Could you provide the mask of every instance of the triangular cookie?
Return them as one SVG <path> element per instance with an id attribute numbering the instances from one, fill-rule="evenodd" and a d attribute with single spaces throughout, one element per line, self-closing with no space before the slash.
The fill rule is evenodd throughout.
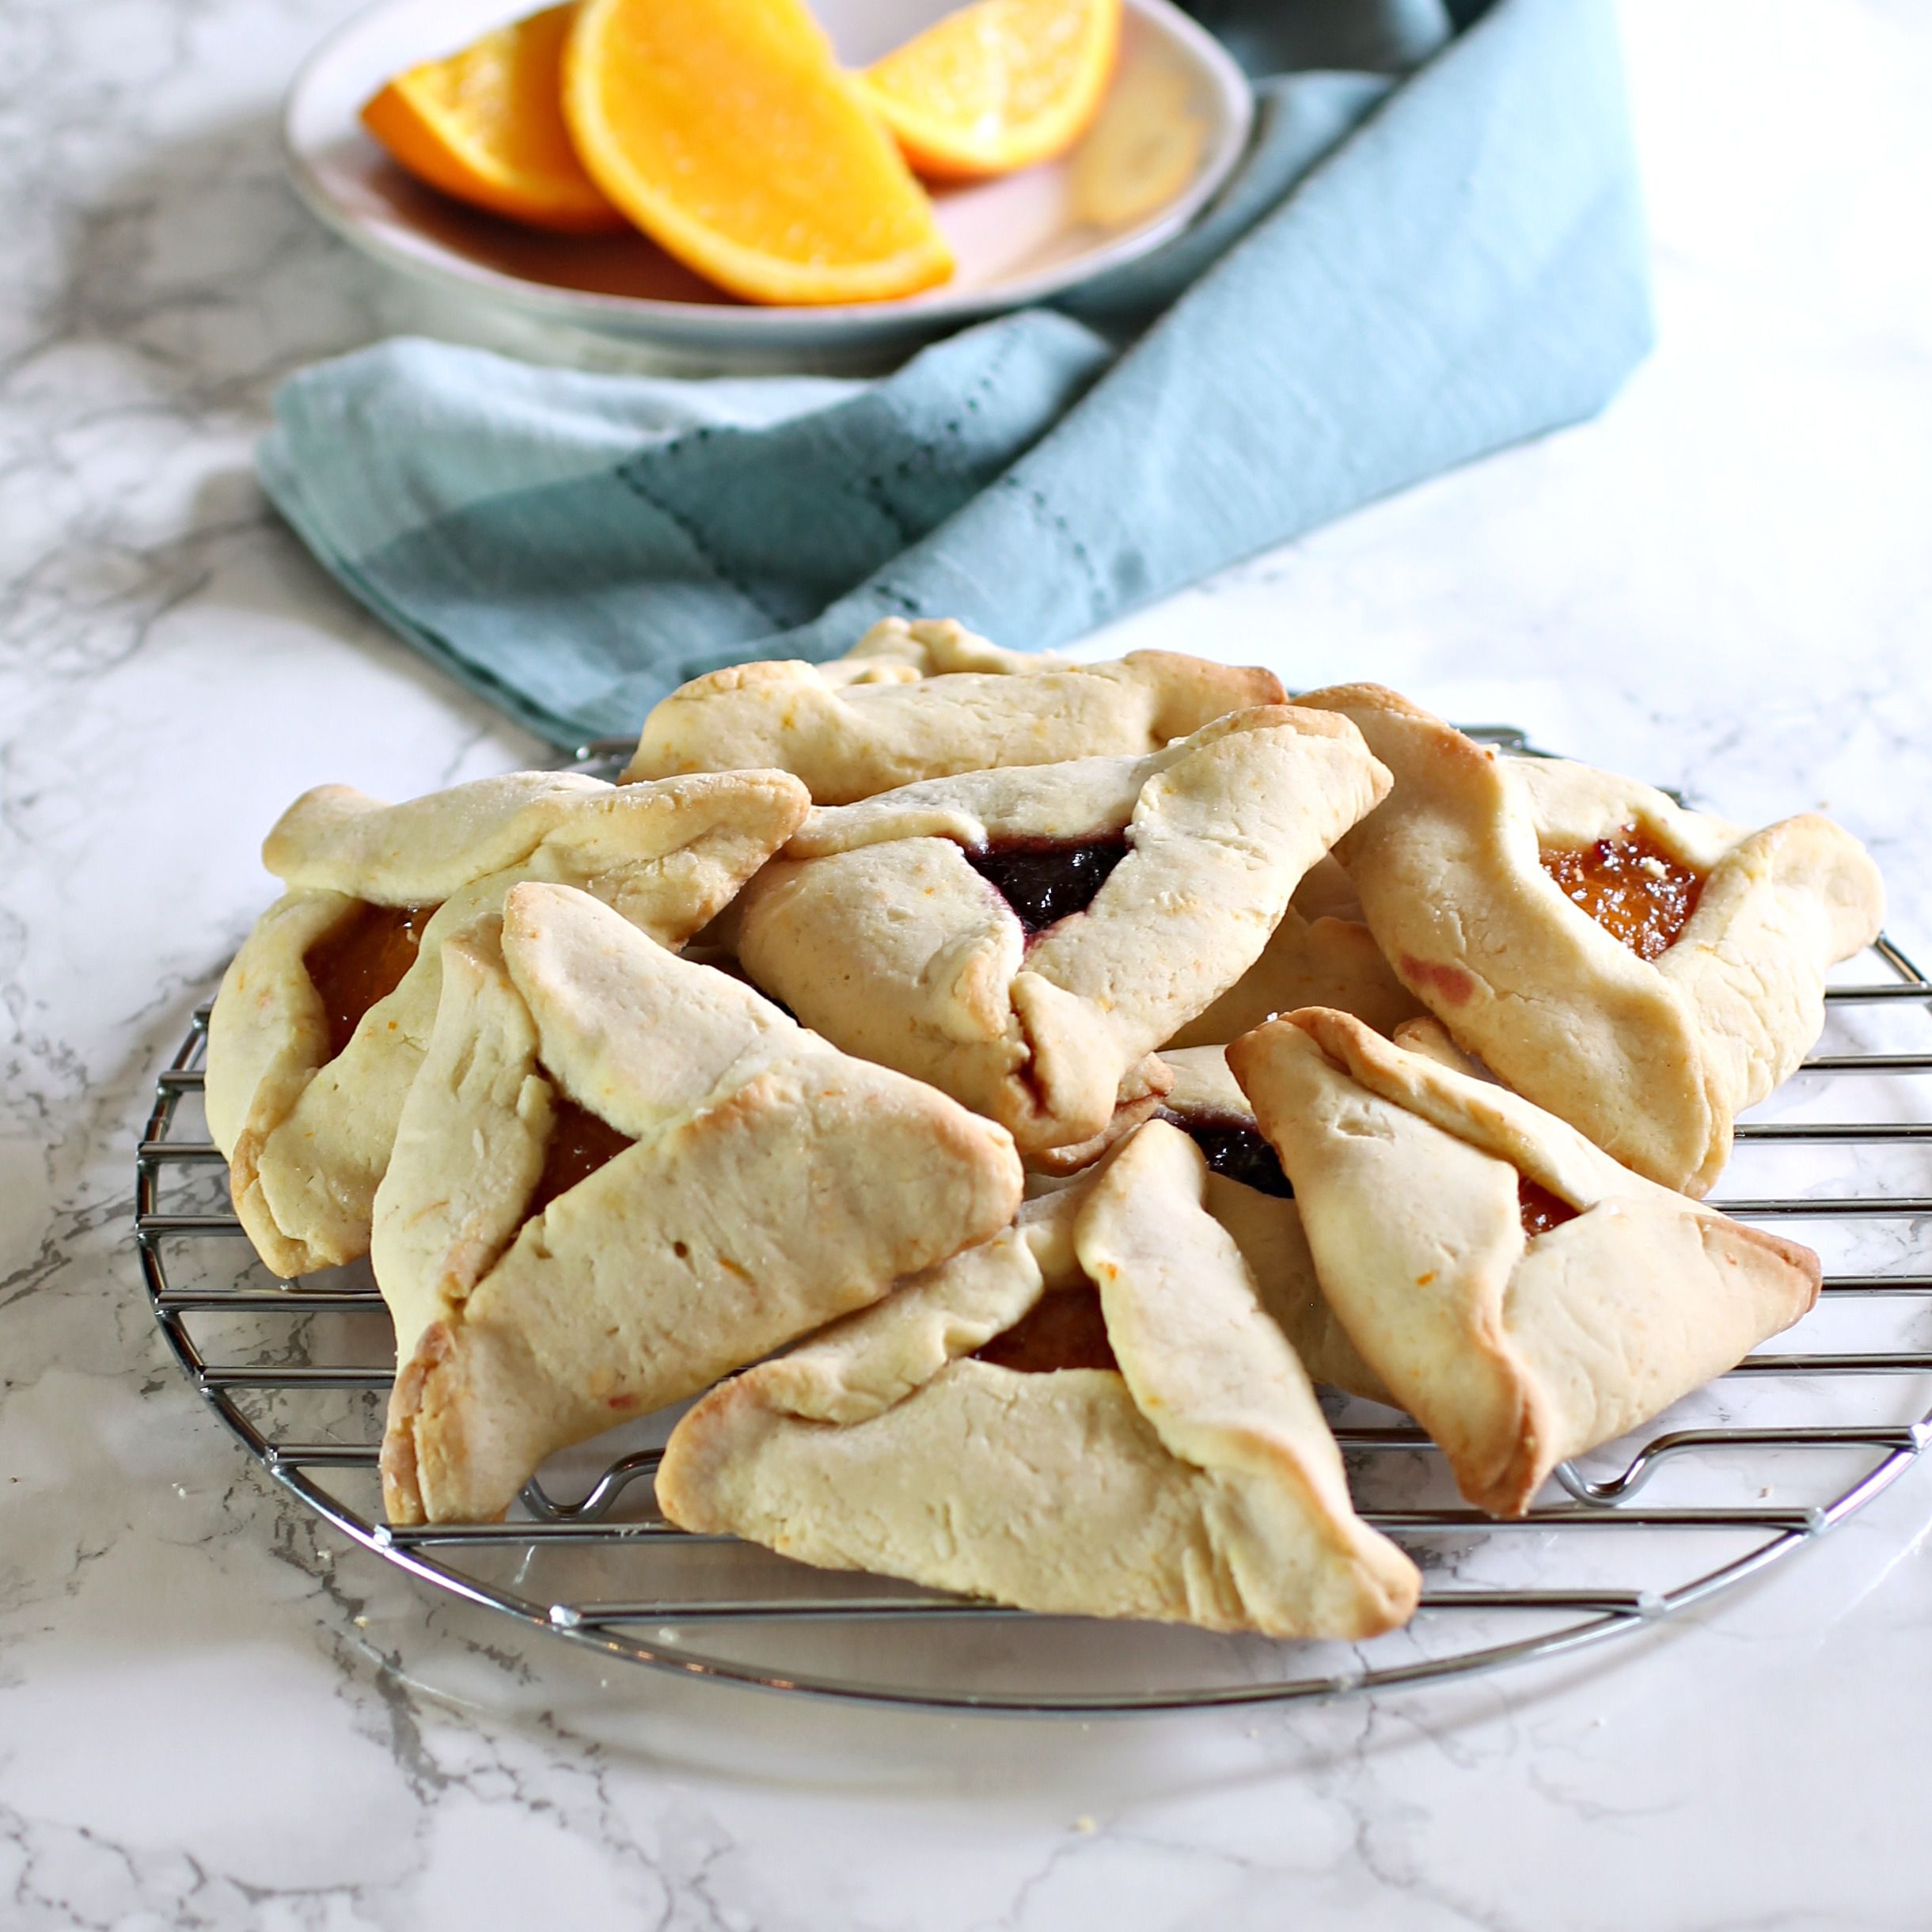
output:
<path id="1" fill-rule="evenodd" d="M 264 862 L 290 887 L 252 932 L 227 971 L 211 1019 L 206 1092 L 211 1132 L 227 1158 L 236 1209 L 262 1258 L 279 1274 L 299 1274 L 352 1260 L 368 1249 L 370 1209 L 400 1110 L 436 1016 L 442 939 L 500 906 L 509 887 L 527 879 L 561 882 L 589 890 L 662 945 L 677 947 L 710 920 L 798 826 L 808 803 L 798 780 L 778 772 L 750 772 L 618 788 L 570 773 L 526 772 L 481 780 L 392 807 L 345 787 L 324 787 L 298 799 L 268 837 Z"/>
<path id="2" fill-rule="evenodd" d="M 1316 1009 L 1273 1022 L 1230 1046 L 1227 1057 L 1289 1176 L 1326 1301 L 1367 1363 L 1444 1451 L 1464 1496 L 1494 1515 L 1522 1515 L 1556 1463 L 1617 1437 L 1723 1371 L 1811 1308 L 1820 1286 L 1818 1258 L 1809 1250 L 1735 1221 L 1622 1168 L 1575 1129 L 1514 1094 L 1385 1040 L 1352 1016 Z"/>
<path id="3" fill-rule="evenodd" d="M 1338 847 L 1376 936 L 1405 984 L 1440 1017 L 1455 1039 L 1513 1088 L 1569 1121 L 1626 1165 L 1666 1185 L 1702 1194 L 1728 1159 L 1734 1114 L 1767 1095 L 1794 1070 L 1822 1029 L 1824 970 L 1872 941 L 1879 929 L 1883 894 L 1876 867 L 1858 842 L 1828 819 L 1807 814 L 1752 833 L 1679 807 L 1661 791 L 1566 761 L 1497 755 L 1388 690 L 1357 685 L 1313 693 L 1296 701 L 1351 718 L 1395 778 L 1393 793 Z"/>
<path id="4" fill-rule="evenodd" d="M 1021 1194 L 1020 1167 L 1006 1133 L 919 1084 L 840 1053 L 725 974 L 677 958 L 588 895 L 559 886 L 525 883 L 509 892 L 500 921 L 486 918 L 444 945 L 446 985 L 426 1060 L 408 1096 L 375 1207 L 374 1270 L 397 1319 L 402 1359 L 382 1455 L 385 1500 L 394 1521 L 493 1520 L 552 1451 L 696 1392 L 719 1375 L 882 1296 L 895 1281 L 991 1235 L 1010 1219 Z"/>
<path id="5" fill-rule="evenodd" d="M 1153 1051 L 1233 984 L 1259 955 L 1298 882 L 1340 833 L 1383 796 L 1387 779 L 1346 722 L 1330 714 L 1270 706 L 1235 714 L 1146 758 L 1099 758 L 979 772 L 910 785 L 853 806 L 818 809 L 734 909 L 739 958 L 754 981 L 841 1046 L 924 1079 L 1006 1125 L 1028 1155 L 1100 1134 L 1118 1106 L 1141 1104 L 1167 1085 Z"/>
<path id="6" fill-rule="evenodd" d="M 887 621 L 867 634 L 848 659 L 821 666 L 799 661 L 761 662 L 727 667 L 698 678 L 664 697 L 647 717 L 627 777 L 649 778 L 759 765 L 796 772 L 819 804 L 847 804 L 917 780 L 1003 766 L 1033 765 L 1087 757 L 1146 754 L 1233 710 L 1284 701 L 1283 688 L 1273 674 L 1169 652 L 1141 651 L 1115 662 L 1077 666 L 1061 657 L 1002 651 L 951 622 Z"/>
<path id="7" fill-rule="evenodd" d="M 1339 1454 L 1296 1356 L 1261 1310 L 1239 1251 L 1201 1205 L 1205 1165 L 1183 1135 L 1160 1122 L 1137 1129 L 1101 1171 L 1024 1208 L 1014 1227 L 784 1357 L 753 1368 L 704 1397 L 674 1430 L 657 1477 L 659 1505 L 687 1529 L 732 1532 L 821 1567 L 873 1570 L 1043 1611 L 1193 1623 L 1210 1629 L 1358 1640 L 1400 1625 L 1414 1610 L 1420 1578 L 1409 1558 L 1354 1515 Z"/>

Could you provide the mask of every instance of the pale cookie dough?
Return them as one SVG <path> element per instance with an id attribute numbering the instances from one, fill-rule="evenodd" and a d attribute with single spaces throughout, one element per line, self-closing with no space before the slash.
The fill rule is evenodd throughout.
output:
<path id="1" fill-rule="evenodd" d="M 1573 762 L 1497 755 L 1392 693 L 1370 685 L 1314 693 L 1296 701 L 1350 718 L 1395 778 L 1393 793 L 1338 845 L 1375 936 L 1403 981 L 1501 1081 L 1575 1125 L 1622 1162 L 1664 1185 L 1704 1193 L 1727 1160 L 1735 1114 L 1763 1098 L 1795 1069 L 1822 1029 L 1824 970 L 1869 943 L 1879 931 L 1883 894 L 1875 865 L 1854 839 L 1824 817 L 1806 814 L 1753 833 L 1682 807 L 1651 788 Z M 1648 960 L 1605 929 L 1546 873 L 1539 854 L 1576 854 L 1632 830 L 1665 854 L 1649 864 L 1661 882 L 1669 865 L 1685 868 L 1701 882 L 1687 919 L 1668 947 Z"/>
<path id="2" fill-rule="evenodd" d="M 1270 1019 L 1311 1004 L 1349 1012 L 1387 1035 L 1427 1009 L 1403 984 L 1364 921 L 1323 914 L 1310 918 L 1292 901 L 1258 960 L 1237 982 L 1162 1048 L 1163 1059 L 1171 1050 L 1223 1045 Z"/>
<path id="3" fill-rule="evenodd" d="M 500 920 L 486 917 L 443 945 L 446 993 L 377 1198 L 374 1264 L 404 1345 L 381 1458 L 385 1503 L 393 1522 L 497 1519 L 546 1456 L 625 1420 L 693 1395 L 720 1375 L 853 1309 L 1007 1224 L 1021 1196 L 1021 1170 L 1007 1134 L 913 1080 L 844 1056 L 727 975 L 678 958 L 588 895 L 557 885 L 523 883 L 509 891 Z M 538 1191 L 565 1126 L 597 1145 L 545 1201 Z"/>
<path id="4" fill-rule="evenodd" d="M 1002 651 L 948 621 L 886 621 L 867 634 L 849 658 L 826 665 L 778 660 L 733 666 L 700 677 L 665 697 L 647 716 L 627 779 L 769 765 L 797 773 L 819 804 L 846 804 L 917 780 L 1005 766 L 1034 765 L 1093 756 L 1140 755 L 1157 749 L 1232 711 L 1284 701 L 1283 686 L 1272 673 L 1170 652 L 1140 651 L 1114 662 L 1081 666 L 1041 655 Z"/>
<path id="5" fill-rule="evenodd" d="M 1385 791 L 1387 779 L 1352 728 L 1331 714 L 1271 706 L 1237 713 L 1145 758 L 1095 758 L 926 781 L 850 807 L 815 809 L 786 851 L 750 886 L 734 914 L 738 959 L 754 981 L 845 1049 L 926 1080 L 1008 1126 L 1027 1155 L 1090 1139 L 1106 1129 L 1118 1106 L 1141 1109 L 1168 1084 L 1153 1051 L 1227 990 L 1258 958 L 1300 878 Z M 1089 902 L 1028 932 L 1010 894 L 988 876 L 1042 853 L 1051 861 L 1098 857 L 1113 865 Z"/>
<path id="6" fill-rule="evenodd" d="M 1098 1175 L 1023 1209 L 1015 1225 L 796 1350 L 715 1389 L 675 1429 L 657 1477 L 658 1501 L 671 1519 L 692 1531 L 731 1531 L 819 1567 L 880 1572 L 1039 1611 L 1190 1623 L 1209 1629 L 1358 1640 L 1397 1627 L 1414 1613 L 1421 1579 L 1409 1558 L 1354 1514 L 1340 1457 L 1300 1362 L 1260 1308 L 1239 1250 L 1201 1205 L 1205 1167 L 1184 1135 L 1160 1122 L 1141 1127 Z M 1114 1365 L 1030 1372 L 975 1357 L 1044 1300 L 1096 1292 Z"/>
<path id="7" fill-rule="evenodd" d="M 1621 1435 L 1736 1363 L 1812 1307 L 1820 1281 L 1812 1251 L 1723 1216 L 1622 1168 L 1573 1128 L 1505 1089 L 1392 1044 L 1351 1016 L 1313 1009 L 1269 1024 L 1230 1046 L 1228 1059 L 1289 1174 L 1327 1304 L 1388 1390 L 1442 1448 L 1464 1496 L 1494 1515 L 1522 1516 L 1556 1463 Z"/>
<path id="8" fill-rule="evenodd" d="M 796 779 L 772 771 L 694 777 L 619 788 L 578 775 L 537 772 L 489 779 L 392 806 L 343 786 L 323 787 L 298 799 L 268 837 L 264 862 L 290 890 L 260 921 L 227 970 L 211 1019 L 205 1098 L 211 1135 L 228 1160 L 235 1208 L 262 1258 L 278 1273 L 293 1276 L 349 1262 L 368 1250 L 371 1207 L 403 1103 L 436 1018 L 442 939 L 500 906 L 510 886 L 529 879 L 564 882 L 590 890 L 663 946 L 678 947 L 712 918 L 799 824 L 809 801 Z M 371 907 L 421 909 L 419 943 L 393 989 L 367 1006 L 340 1052 L 334 1051 L 330 1017 L 309 971 L 310 957 Z"/>
<path id="9" fill-rule="evenodd" d="M 1228 1066 L 1224 1048 L 1175 1049 L 1161 1057 L 1175 1078 L 1156 1114 L 1190 1134 L 1210 1161 L 1205 1198 L 1209 1210 L 1235 1239 L 1257 1283 L 1263 1306 L 1281 1327 L 1312 1378 L 1372 1400 L 1390 1402 L 1387 1389 L 1358 1350 L 1325 1300 L 1295 1199 L 1253 1184 L 1257 1179 L 1250 1150 L 1241 1144 L 1249 1133 L 1272 1154 L 1245 1095 Z M 1281 1185 L 1292 1188 L 1276 1156 Z"/>
<path id="10" fill-rule="evenodd" d="M 900 681 L 958 673 L 1022 675 L 1067 667 L 1071 661 L 1061 653 L 1006 650 L 966 628 L 956 620 L 886 618 L 873 624 L 845 656 L 819 666 L 820 672 L 834 684 Z"/>

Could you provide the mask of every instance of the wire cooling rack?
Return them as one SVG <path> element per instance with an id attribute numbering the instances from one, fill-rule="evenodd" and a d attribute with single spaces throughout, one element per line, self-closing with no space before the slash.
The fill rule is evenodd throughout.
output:
<path id="1" fill-rule="evenodd" d="M 681 1533 L 656 1512 L 649 1490 L 669 1417 L 553 1459 L 503 1524 L 393 1528 L 382 1522 L 377 1461 L 393 1352 L 387 1315 L 365 1264 L 280 1283 L 256 1259 L 227 1201 L 225 1170 L 200 1111 L 207 1008 L 163 1072 L 137 1156 L 135 1236 L 154 1314 L 175 1358 L 231 1433 L 279 1484 L 356 1543 L 428 1584 L 609 1657 L 776 1690 L 937 1709 L 1093 1714 L 1270 1702 L 1438 1679 L 1562 1653 L 1648 1626 L 1784 1559 L 1872 1501 L 1932 1440 L 1932 984 L 1883 937 L 1828 990 L 1826 1036 L 1797 1076 L 1744 1123 L 1716 1201 L 1743 1220 L 1777 1222 L 1824 1253 L 1828 1269 L 1820 1306 L 1794 1330 L 1620 1443 L 1570 1466 L 1521 1522 L 1497 1523 L 1462 1505 L 1429 1440 L 1395 1412 L 1342 1399 L 1329 1406 L 1361 1513 L 1410 1552 L 1425 1573 L 1420 1611 L 1407 1629 L 1361 1645 L 1282 1642 L 1020 1613 L 878 1579 L 815 1571 L 730 1538 Z M 1472 734 L 1506 751 L 1536 755 L 1513 730 L 1474 727 Z M 584 746 L 579 769 L 609 770 L 629 744 Z"/>

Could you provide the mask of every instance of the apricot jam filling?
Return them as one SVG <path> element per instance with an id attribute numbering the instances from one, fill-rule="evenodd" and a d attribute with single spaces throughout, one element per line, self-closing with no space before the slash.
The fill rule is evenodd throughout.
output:
<path id="1" fill-rule="evenodd" d="M 526 1211 L 526 1218 L 533 1217 L 635 1143 L 632 1139 L 568 1098 L 550 1075 L 553 1093 L 553 1121 L 542 1171 Z"/>
<path id="2" fill-rule="evenodd" d="M 303 966 L 321 998 L 329 1031 L 329 1055 L 332 1059 L 343 1051 L 367 1010 L 393 992 L 416 959 L 422 932 L 438 908 L 435 905 L 383 906 L 364 902 L 307 949 Z"/>
<path id="3" fill-rule="evenodd" d="M 1098 1290 L 1091 1285 L 1046 1292 L 1019 1322 L 974 1351 L 975 1358 L 1019 1373 L 1042 1373 L 1070 1368 L 1116 1369 L 1118 1366 L 1107 1334 Z"/>
<path id="4" fill-rule="evenodd" d="M 1519 1176 L 1518 1190 L 1520 1215 L 1525 1235 L 1533 1239 L 1577 1217 L 1580 1210 L 1526 1176 Z"/>
<path id="5" fill-rule="evenodd" d="M 1129 848 L 1124 833 L 1099 839 L 1073 841 L 1031 840 L 1004 841 L 964 852 L 969 864 L 1000 894 L 1018 917 L 1029 939 L 1061 920 L 1087 909 Z"/>
<path id="6" fill-rule="evenodd" d="M 1238 1114 L 1192 1111 L 1182 1113 L 1162 1107 L 1154 1116 L 1185 1131 L 1200 1148 L 1211 1171 L 1262 1193 L 1280 1198 L 1293 1198 L 1293 1190 L 1274 1149 L 1251 1122 Z"/>
<path id="7" fill-rule="evenodd" d="M 1609 934 L 1647 961 L 1654 960 L 1676 942 L 1696 907 L 1703 883 L 1702 875 L 1675 859 L 1633 822 L 1588 846 L 1543 848 L 1539 855 L 1543 868 L 1559 888 Z"/>

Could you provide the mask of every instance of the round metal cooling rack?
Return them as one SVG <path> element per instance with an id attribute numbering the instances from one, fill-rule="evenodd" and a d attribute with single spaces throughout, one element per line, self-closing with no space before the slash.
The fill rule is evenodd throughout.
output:
<path id="1" fill-rule="evenodd" d="M 199 1111 L 206 1007 L 163 1072 L 137 1157 L 135 1236 L 154 1316 L 173 1354 L 226 1428 L 279 1483 L 362 1547 L 438 1588 L 610 1657 L 776 1690 L 936 1709 L 1092 1714 L 1271 1702 L 1447 1677 L 1568 1651 L 1650 1626 L 1786 1558 L 1871 1501 L 1932 1440 L 1932 983 L 1885 938 L 1828 993 L 1826 1038 L 1792 1083 L 1743 1124 L 1720 1204 L 1743 1220 L 1778 1221 L 1825 1254 L 1820 1306 L 1796 1329 L 1619 1444 L 1558 1471 L 1559 1486 L 1519 1522 L 1496 1522 L 1462 1505 L 1429 1440 L 1394 1411 L 1348 1400 L 1329 1406 L 1361 1514 L 1410 1552 L 1425 1573 L 1421 1608 L 1410 1627 L 1361 1646 L 1217 1637 L 1190 1630 L 1032 1615 L 878 1579 L 814 1571 L 732 1539 L 681 1533 L 648 1500 L 664 1421 L 554 1459 L 503 1524 L 393 1528 L 382 1522 L 377 1462 L 393 1350 L 386 1314 L 366 1265 L 279 1283 L 255 1258 L 228 1204 L 225 1170 Z M 1471 734 L 1509 752 L 1535 754 L 1516 731 L 1478 727 Z M 584 747 L 579 768 L 609 770 L 629 744 Z"/>

